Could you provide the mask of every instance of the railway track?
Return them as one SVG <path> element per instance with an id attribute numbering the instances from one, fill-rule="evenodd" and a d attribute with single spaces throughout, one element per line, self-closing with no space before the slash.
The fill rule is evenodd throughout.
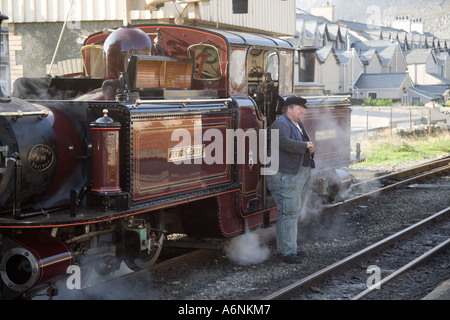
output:
<path id="1" fill-rule="evenodd" d="M 80 290 L 65 290 L 64 285 L 61 285 L 62 291 L 59 298 L 64 300 L 68 299 L 73 300 L 87 300 L 132 299 L 158 300 L 159 298 L 157 291 L 158 287 L 169 285 L 176 286 L 176 281 L 164 280 L 157 276 L 159 273 L 171 268 L 176 268 L 181 266 L 194 264 L 198 261 L 202 261 L 207 258 L 212 250 L 200 249 L 190 251 L 176 254 L 172 257 L 158 262 L 150 268 L 137 271 L 119 271 L 115 274 L 105 277 L 93 277 L 92 282 Z M 152 292 L 148 292 L 148 288 L 152 288 Z"/>
<path id="2" fill-rule="evenodd" d="M 97 284 L 96 288 L 84 290 L 82 299 L 91 299 L 90 291 L 101 291 L 101 287 L 105 285 L 115 287 L 116 283 L 122 287 L 124 283 L 133 284 L 150 283 L 151 291 L 150 295 L 148 288 L 142 288 L 141 292 L 136 293 L 136 299 L 161 299 L 160 295 L 155 292 L 159 289 L 168 291 L 167 287 L 173 287 L 175 294 L 175 299 L 184 299 L 187 295 L 179 288 L 184 286 L 184 280 L 167 277 L 165 280 L 164 270 L 173 269 L 183 269 L 203 270 L 202 265 L 210 263 L 207 259 L 219 261 L 221 254 L 216 250 L 211 259 L 207 255 L 215 250 L 196 250 L 187 255 L 178 257 L 157 264 L 150 269 L 131 273 Z M 402 188 L 423 179 L 449 170 L 450 157 L 441 159 L 424 164 L 412 169 L 378 177 L 373 180 L 356 184 L 352 190 L 353 197 L 332 205 L 325 207 L 325 215 L 328 214 L 328 210 L 349 204 L 354 208 L 354 202 L 361 201 L 385 193 L 389 190 Z M 358 255 L 367 256 L 373 255 L 379 248 L 392 246 L 396 241 L 393 235 L 388 240 L 369 247 L 340 261 L 297 281 L 294 280 L 290 286 L 272 294 L 267 295 L 262 299 L 286 299 L 290 293 L 281 293 L 282 290 L 288 290 L 299 291 L 293 288 L 299 286 L 300 290 L 313 287 L 331 274 L 336 275 L 361 259 Z M 438 220 L 437 216 L 428 219 L 423 225 L 429 225 Z M 408 232 L 417 232 L 422 227 L 416 226 Z M 365 280 L 358 283 L 365 286 L 368 275 L 364 272 Z M 360 190 L 368 190 L 370 185 L 370 191 L 361 194 Z M 192 260 L 197 260 L 196 266 L 192 266 Z M 449 215 L 448 207 L 443 215 Z M 399 237 L 406 237 L 406 233 Z M 435 251 L 445 250 L 439 248 Z M 446 247 L 448 243 L 441 246 Z M 157 278 L 162 276 L 162 280 Z M 183 267 L 189 265 L 189 268 Z M 385 285 L 384 281 L 381 285 Z"/>
<path id="3" fill-rule="evenodd" d="M 369 256 L 376 254 L 400 241 L 405 238 L 411 237 L 416 233 L 432 224 L 442 219 L 449 219 L 450 213 L 450 207 L 449 207 L 399 232 L 361 250 L 343 259 L 297 281 L 286 287 L 264 297 L 263 300 L 292 299 L 296 292 L 303 291 L 313 288 L 314 285 L 347 269 L 358 264 Z M 380 195 L 394 189 L 402 188 L 418 181 L 423 180 L 450 170 L 450 157 L 449 156 L 435 160 L 401 171 L 377 177 L 373 179 L 352 185 L 348 194 L 353 195 L 345 200 L 324 207 L 325 211 Z M 361 299 L 388 282 L 408 271 L 435 255 L 450 247 L 450 223 L 447 222 L 448 226 L 447 233 L 447 238 L 440 243 L 413 260 L 406 263 L 383 279 L 381 279 L 374 285 L 368 286 L 359 293 L 351 298 L 355 300 Z M 359 286 L 365 286 L 366 282 L 358 281 Z M 343 297 L 335 297 L 336 300 Z M 349 276 L 356 279 L 356 276 Z M 361 190 L 367 190 L 362 193 Z"/>
<path id="4" fill-rule="evenodd" d="M 416 251 L 420 251 L 418 243 L 423 247 L 429 246 L 429 233 L 425 229 L 430 227 L 441 232 L 445 230 L 446 234 L 437 234 L 437 237 L 444 238 L 439 244 L 425 251 L 417 257 L 401 266 L 384 278 L 374 282 L 369 286 L 351 298 L 357 300 L 363 298 L 375 290 L 380 288 L 390 281 L 450 247 L 450 207 L 441 211 L 376 243 L 365 248 L 356 253 L 351 255 L 308 276 L 301 279 L 294 283 L 271 294 L 264 297 L 263 300 L 291 299 L 302 299 L 299 293 L 312 288 L 328 278 L 335 277 L 332 280 L 328 279 L 327 286 L 336 286 L 340 285 L 337 274 L 341 273 L 351 267 L 350 276 L 345 276 L 343 282 L 347 282 L 350 291 L 351 284 L 348 284 L 348 277 L 352 278 L 354 283 L 356 283 L 356 288 L 365 286 L 368 282 L 362 281 L 355 274 L 361 274 L 361 262 L 365 265 L 373 266 L 372 270 L 376 270 L 376 266 L 370 264 L 374 259 L 370 257 L 381 252 L 394 245 L 411 238 L 418 233 L 420 237 L 411 248 Z M 376 261 L 383 260 L 378 255 Z M 333 299 L 338 299 L 343 297 L 333 297 Z M 386 253 L 391 256 L 394 253 Z M 397 255 L 398 260 L 402 259 Z M 409 256 L 409 250 L 406 255 Z"/>
<path id="5" fill-rule="evenodd" d="M 344 200 L 324 207 L 324 210 L 336 208 L 344 204 L 355 202 L 379 195 L 395 189 L 401 188 L 418 181 L 426 179 L 445 172 L 450 171 L 450 156 L 440 158 L 411 168 L 377 177 L 370 180 L 364 181 L 351 185 L 350 189 L 347 193 L 351 196 Z"/>

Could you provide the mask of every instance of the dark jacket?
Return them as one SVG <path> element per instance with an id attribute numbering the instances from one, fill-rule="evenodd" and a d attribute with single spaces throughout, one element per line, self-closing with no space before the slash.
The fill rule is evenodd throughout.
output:
<path id="1" fill-rule="evenodd" d="M 306 165 L 310 165 L 314 169 L 314 162 L 311 154 L 311 160 L 308 162 L 310 155 L 307 149 L 307 143 L 310 139 L 304 126 L 300 121 L 299 123 L 304 135 L 303 139 L 299 130 L 287 116 L 284 114 L 274 121 L 270 128 L 271 130 L 275 129 L 279 129 L 279 171 L 283 173 L 297 174 L 305 160 Z M 277 145 L 276 142 L 271 144 Z M 308 157 L 308 159 L 304 159 L 304 157 Z"/>

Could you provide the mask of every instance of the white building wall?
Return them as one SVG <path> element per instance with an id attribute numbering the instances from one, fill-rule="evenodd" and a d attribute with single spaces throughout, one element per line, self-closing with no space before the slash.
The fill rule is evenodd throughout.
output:
<path id="1" fill-rule="evenodd" d="M 397 45 L 394 53 L 387 67 L 387 70 L 384 71 L 387 73 L 403 73 L 407 72 L 407 63 L 403 53 L 399 45 Z"/>
<path id="2" fill-rule="evenodd" d="M 358 57 L 356 52 L 347 66 L 345 72 L 346 70 L 345 82 L 343 82 L 343 88 L 342 88 L 344 92 L 351 91 L 355 82 L 357 81 L 359 77 L 364 71 L 363 66 L 361 61 Z"/>
<path id="3" fill-rule="evenodd" d="M 72 2 L 72 0 L 0 0 L 0 11 L 9 16 L 8 23 L 22 23 L 45 22 L 64 22 Z M 70 21 L 90 21 L 113 20 L 123 20 L 124 16 L 124 0 L 73 0 L 72 13 L 70 17 Z M 134 19 L 150 19 L 150 11 L 142 11 L 134 11 L 132 15 Z"/>
<path id="4" fill-rule="evenodd" d="M 377 95 L 377 99 L 402 99 L 403 95 L 403 91 L 398 89 L 380 89 L 374 88 L 372 89 L 360 89 L 359 92 L 358 98 L 363 99 L 369 98 L 369 94 L 376 93 Z"/>
<path id="5" fill-rule="evenodd" d="M 430 54 L 426 62 L 427 63 L 416 64 L 412 64 L 408 65 L 408 72 L 411 78 L 415 85 L 442 85 L 443 83 L 442 81 L 434 76 L 435 75 L 441 76 L 441 71 L 439 67 L 431 54 Z"/>
<path id="6" fill-rule="evenodd" d="M 295 11 L 295 0 L 248 0 L 248 14 L 233 14 L 232 0 L 203 0 L 195 3 L 191 3 L 183 16 L 184 20 L 194 20 L 222 25 L 230 25 L 243 28 L 259 30 L 275 34 L 291 36 L 295 34 L 296 15 Z M 0 11 L 10 17 L 9 23 L 58 22 L 64 22 L 72 2 L 73 1 L 72 13 L 69 22 L 83 21 L 124 20 L 124 0 L 4 0 L 0 0 Z M 131 12 L 131 20 L 166 19 L 176 19 L 188 4 L 180 0 L 166 2 L 163 7 L 152 12 L 145 10 L 145 1 L 139 1 L 143 6 L 142 10 L 135 10 Z"/>
<path id="7" fill-rule="evenodd" d="M 434 57 L 434 53 L 430 53 L 426 62 L 426 72 L 433 74 L 440 75 L 440 72 L 438 64 Z"/>
<path id="8" fill-rule="evenodd" d="M 444 65 L 442 66 L 440 71 L 439 74 L 443 77 L 449 80 L 450 80 L 450 56 L 447 54 L 446 56 Z"/>
<path id="9" fill-rule="evenodd" d="M 370 60 L 368 64 L 365 69 L 365 73 L 369 74 L 376 73 L 382 73 L 383 68 L 381 63 L 377 56 L 375 55 L 373 55 Z"/>
<path id="10" fill-rule="evenodd" d="M 332 54 L 330 54 L 324 63 L 320 63 L 316 58 L 315 75 L 315 81 L 324 85 L 325 85 L 325 89 L 328 93 L 332 94 L 340 92 L 339 86 L 341 85 L 340 78 L 340 68 L 338 63 Z"/>
<path id="11" fill-rule="evenodd" d="M 231 0 L 211 0 L 208 2 L 201 2 L 199 5 L 199 11 L 200 19 L 205 21 L 216 22 L 220 24 L 226 24 L 254 29 L 270 31 L 276 33 L 284 34 L 293 36 L 296 31 L 296 19 L 295 0 L 288 0 L 284 1 L 278 0 L 248 0 L 248 14 L 233 14 Z"/>

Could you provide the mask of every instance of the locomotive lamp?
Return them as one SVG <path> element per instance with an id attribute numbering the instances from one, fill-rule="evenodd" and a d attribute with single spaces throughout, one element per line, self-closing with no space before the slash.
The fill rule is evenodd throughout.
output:
<path id="1" fill-rule="evenodd" d="M 119 162 L 120 164 L 119 149 L 119 131 L 121 127 L 121 124 L 113 121 L 108 115 L 108 109 L 103 109 L 103 116 L 91 124 L 92 138 L 92 191 L 105 196 L 112 194 L 116 194 L 121 192 L 120 181 Z"/>

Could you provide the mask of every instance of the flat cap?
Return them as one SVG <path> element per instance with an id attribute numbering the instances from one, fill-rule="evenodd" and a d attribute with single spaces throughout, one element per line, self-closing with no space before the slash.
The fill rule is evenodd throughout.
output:
<path id="1" fill-rule="evenodd" d="M 304 107 L 307 108 L 306 103 L 307 101 L 303 98 L 296 96 L 291 96 L 286 99 L 284 103 L 284 106 L 287 107 L 291 105 L 299 105 Z"/>

